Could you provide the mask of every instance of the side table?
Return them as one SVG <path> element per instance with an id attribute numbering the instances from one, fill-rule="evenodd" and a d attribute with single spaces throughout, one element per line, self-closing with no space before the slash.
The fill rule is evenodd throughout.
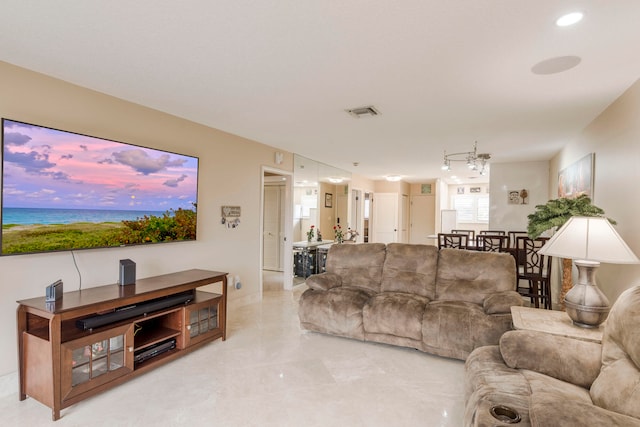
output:
<path id="1" fill-rule="evenodd" d="M 571 320 L 565 312 L 526 307 L 513 306 L 511 308 L 513 327 L 518 330 L 526 330 L 542 332 L 554 335 L 558 335 L 591 342 L 601 343 L 604 329 L 604 323 L 597 328 L 588 329 L 575 326 Z"/>

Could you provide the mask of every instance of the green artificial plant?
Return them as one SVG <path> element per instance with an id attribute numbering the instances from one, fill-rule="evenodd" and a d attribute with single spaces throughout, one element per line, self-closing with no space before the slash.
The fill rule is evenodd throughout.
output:
<path id="1" fill-rule="evenodd" d="M 604 217 L 604 211 L 591 203 L 591 199 L 586 195 L 581 195 L 576 198 L 562 198 L 551 200 L 543 205 L 538 205 L 535 207 L 536 211 L 528 216 L 529 221 L 527 230 L 530 238 L 534 239 L 538 237 L 546 231 L 554 228 L 558 229 L 568 221 L 570 217 L 576 216 L 599 217 Z M 607 218 L 611 224 L 617 224 L 614 220 Z"/>

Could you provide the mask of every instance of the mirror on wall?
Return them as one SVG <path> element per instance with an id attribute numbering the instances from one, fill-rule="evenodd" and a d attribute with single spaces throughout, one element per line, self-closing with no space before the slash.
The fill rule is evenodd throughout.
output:
<path id="1" fill-rule="evenodd" d="M 351 179 L 351 173 L 347 171 L 306 158 L 298 155 L 294 155 L 294 190 L 293 201 L 294 205 L 293 224 L 293 238 L 294 242 L 307 240 L 307 233 L 313 225 L 315 238 L 319 229 L 323 240 L 333 241 L 334 237 L 333 227 L 339 224 L 345 231 L 349 226 L 349 183 Z"/>

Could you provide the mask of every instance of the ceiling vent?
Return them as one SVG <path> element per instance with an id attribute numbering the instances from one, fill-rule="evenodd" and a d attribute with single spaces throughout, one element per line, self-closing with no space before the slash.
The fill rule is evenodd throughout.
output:
<path id="1" fill-rule="evenodd" d="M 366 107 L 362 107 L 350 109 L 346 110 L 350 115 L 356 118 L 367 117 L 374 117 L 380 114 L 378 110 L 375 107 L 371 106 L 364 106 Z"/>

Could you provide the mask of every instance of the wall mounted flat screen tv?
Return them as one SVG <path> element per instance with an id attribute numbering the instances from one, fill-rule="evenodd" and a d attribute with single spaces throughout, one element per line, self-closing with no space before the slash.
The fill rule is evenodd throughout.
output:
<path id="1" fill-rule="evenodd" d="M 6 119 L 2 119 L 2 148 L 1 255 L 8 255 L 168 242 L 196 240 L 196 223 L 198 158 Z"/>

